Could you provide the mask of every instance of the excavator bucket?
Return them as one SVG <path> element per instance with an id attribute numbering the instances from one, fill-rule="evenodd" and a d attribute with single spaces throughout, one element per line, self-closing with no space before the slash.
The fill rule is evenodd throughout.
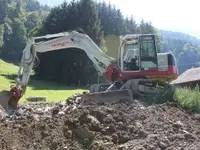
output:
<path id="1" fill-rule="evenodd" d="M 17 95 L 14 88 L 10 91 L 6 91 L 6 90 L 0 92 L 0 104 L 3 109 L 4 109 L 7 114 L 10 114 L 13 110 L 17 109 L 17 107 L 19 99 L 19 95 Z"/>
<path id="2" fill-rule="evenodd" d="M 4 91 L 0 92 L 0 104 L 6 112 L 9 112 L 9 106 L 10 108 L 9 103 L 9 102 L 12 97 L 13 93 L 10 91 Z"/>

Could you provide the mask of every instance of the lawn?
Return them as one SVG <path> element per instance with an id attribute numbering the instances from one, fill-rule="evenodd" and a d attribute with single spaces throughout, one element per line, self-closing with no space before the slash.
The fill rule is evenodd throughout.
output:
<path id="1" fill-rule="evenodd" d="M 56 83 L 43 81 L 35 80 L 30 79 L 30 81 L 29 83 L 25 94 L 20 101 L 21 102 L 26 102 L 26 97 L 31 96 L 47 96 L 48 98 L 48 102 L 56 102 L 65 100 L 76 93 L 81 93 L 87 90 L 82 89 L 78 89 L 72 88 L 62 85 Z M 6 63 L 5 61 L 0 60 L 0 91 L 5 90 L 10 90 L 10 86 L 13 85 L 15 85 L 15 79 L 17 74 L 18 68 L 18 66 L 16 66 L 10 63 Z"/>

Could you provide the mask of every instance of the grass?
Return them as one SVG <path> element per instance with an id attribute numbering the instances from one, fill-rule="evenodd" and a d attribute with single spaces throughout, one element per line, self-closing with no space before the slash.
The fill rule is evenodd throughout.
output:
<path id="1" fill-rule="evenodd" d="M 8 75 L 15 74 L 16 74 L 18 70 L 19 67 L 12 64 L 13 63 L 8 63 L 0 59 L 0 75 L 5 74 L 10 74 Z"/>
<path id="2" fill-rule="evenodd" d="M 67 86 L 58 84 L 58 83 L 43 81 L 30 79 L 25 95 L 21 98 L 20 102 L 26 102 L 26 97 L 31 96 L 47 96 L 48 98 L 48 102 L 54 102 L 63 101 L 65 100 L 76 93 L 83 93 L 81 92 L 86 91 L 88 90 L 81 89 L 71 88 Z M 10 90 L 10 85 L 15 85 L 15 79 L 17 74 L 18 68 L 18 66 L 16 66 L 10 63 L 8 63 L 2 60 L 0 60 L 0 91 L 5 90 Z"/>
<path id="3" fill-rule="evenodd" d="M 177 88 L 175 89 L 174 98 L 184 109 L 197 113 L 200 113 L 200 95 L 199 88 L 197 85 L 194 89 L 188 88 Z"/>

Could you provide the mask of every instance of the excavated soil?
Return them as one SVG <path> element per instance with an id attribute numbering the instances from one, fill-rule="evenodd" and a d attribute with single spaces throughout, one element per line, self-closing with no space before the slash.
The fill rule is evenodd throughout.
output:
<path id="1" fill-rule="evenodd" d="M 123 101 L 115 104 L 99 103 L 93 103 L 87 104 L 81 102 L 80 98 L 71 97 L 68 101 L 54 104 L 21 104 L 15 114 L 6 117 L 0 124 L 0 149 L 15 150 L 77 150 L 81 149 L 100 150 L 124 150 L 128 149 L 135 150 L 200 150 L 200 116 L 190 114 L 181 109 L 176 103 L 167 103 L 159 105 L 155 105 L 146 107 L 137 102 Z"/>

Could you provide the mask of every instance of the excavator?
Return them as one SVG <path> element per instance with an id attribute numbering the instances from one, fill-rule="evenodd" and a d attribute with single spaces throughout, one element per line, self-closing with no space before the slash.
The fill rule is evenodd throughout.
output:
<path id="1" fill-rule="evenodd" d="M 82 33 L 75 30 L 72 31 L 53 34 L 48 34 L 43 36 L 30 38 L 24 49 L 19 68 L 15 86 L 12 85 L 10 91 L 4 91 L 0 92 L 0 104 L 5 110 L 9 114 L 17 109 L 20 98 L 25 94 L 32 71 L 35 66 L 38 59 L 37 53 L 47 52 L 57 50 L 75 48 L 85 51 L 89 59 L 93 62 L 94 66 L 100 75 L 106 77 L 107 83 L 95 84 L 90 87 L 89 92 L 81 95 L 83 99 L 88 99 L 98 101 L 117 101 L 123 99 L 132 99 L 135 97 L 147 95 L 156 95 L 154 94 L 165 92 L 163 87 L 171 81 L 176 79 L 178 76 L 178 70 L 175 58 L 172 53 L 157 53 L 156 42 L 156 36 L 153 34 L 128 34 L 119 36 L 119 41 L 118 58 L 117 60 L 112 57 L 106 55 L 86 33 Z"/>

